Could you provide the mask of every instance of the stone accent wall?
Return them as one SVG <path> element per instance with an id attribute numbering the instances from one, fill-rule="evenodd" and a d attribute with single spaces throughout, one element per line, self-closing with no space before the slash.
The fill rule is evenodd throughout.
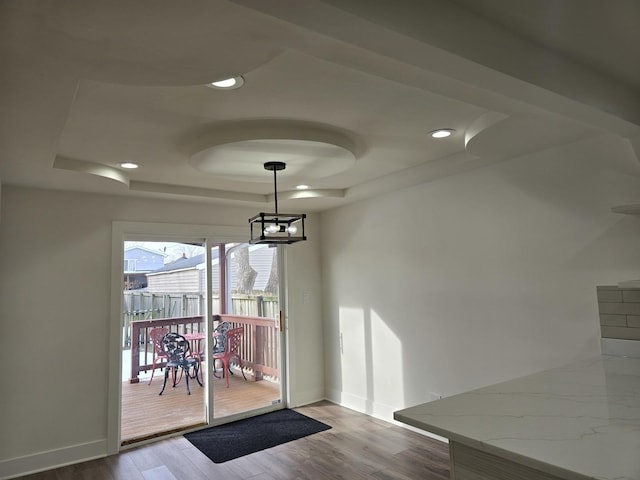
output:
<path id="1" fill-rule="evenodd" d="M 597 286 L 597 294 L 601 331 L 602 338 L 611 338 L 633 340 L 640 340 L 640 288 L 623 288 L 616 286 Z"/>

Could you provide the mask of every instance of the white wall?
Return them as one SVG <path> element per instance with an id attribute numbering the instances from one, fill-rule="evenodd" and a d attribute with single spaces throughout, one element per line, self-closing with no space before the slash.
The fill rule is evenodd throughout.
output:
<path id="1" fill-rule="evenodd" d="M 289 374 L 295 389 L 290 392 L 289 401 L 291 406 L 298 406 L 325 399 L 324 370 L 324 343 L 322 319 L 322 308 L 320 242 L 319 216 L 313 215 L 310 221 L 305 221 L 305 228 L 308 240 L 286 247 L 286 261 L 287 281 L 289 286 L 287 302 L 289 319 L 286 320 L 291 357 L 288 362 Z"/>
<path id="2" fill-rule="evenodd" d="M 611 137 L 602 137 L 531 155 L 323 213 L 321 217 L 327 398 L 389 420 L 393 411 L 433 399 L 432 394 L 449 395 L 573 361 L 574 359 L 599 353 L 599 331 L 596 286 L 640 277 L 640 218 L 611 214 L 612 205 L 637 202 L 640 192 L 640 167 L 627 141 Z"/>
<path id="3" fill-rule="evenodd" d="M 289 304 L 291 348 L 292 406 L 322 398 L 324 380 L 328 398 L 390 420 L 392 411 L 428 400 L 430 392 L 447 395 L 557 365 L 598 352 L 599 333 L 595 286 L 640 277 L 640 218 L 610 214 L 610 206 L 637 201 L 640 190 L 639 166 L 628 143 L 611 137 L 602 137 L 451 177 L 309 218 L 309 241 L 288 247 Z M 6 371 L 0 394 L 0 478 L 12 467 L 46 461 L 52 466 L 63 460 L 76 461 L 104 448 L 107 426 L 107 395 L 111 225 L 113 220 L 231 225 L 245 225 L 253 210 L 180 202 L 169 202 L 19 188 L 3 185 L 0 233 L 0 325 L 11 338 L 0 350 L 0 363 L 17 367 Z"/>
<path id="4" fill-rule="evenodd" d="M 0 478 L 20 469 L 42 468 L 101 454 L 106 452 L 111 261 L 111 226 L 113 220 L 247 226 L 247 220 L 256 211 L 208 204 L 162 201 L 18 188 L 5 185 L 2 191 L 2 223 L 0 227 L 0 322 L 4 337 L 0 354 L 5 373 L 0 395 Z M 321 317 L 319 309 L 304 307 L 294 300 L 290 313 L 291 323 L 300 322 L 293 338 L 292 359 L 299 366 L 292 380 L 292 397 L 297 401 L 322 399 L 324 378 L 321 336 Z M 290 285 L 291 299 L 301 299 L 303 290 L 319 302 L 320 295 L 318 215 L 310 215 L 308 221 L 310 241 L 290 246 L 288 267 L 294 280 Z"/>

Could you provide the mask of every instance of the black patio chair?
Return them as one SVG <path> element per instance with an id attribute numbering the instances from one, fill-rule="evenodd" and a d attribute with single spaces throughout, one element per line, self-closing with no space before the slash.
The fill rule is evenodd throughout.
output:
<path id="1" fill-rule="evenodd" d="M 216 371 L 216 360 L 215 355 L 224 353 L 226 346 L 226 333 L 232 329 L 232 324 L 227 321 L 220 321 L 216 327 L 213 332 L 213 352 L 214 356 L 213 363 L 213 372 L 215 377 L 218 378 Z M 230 371 L 231 375 L 234 373 Z M 224 377 L 224 370 L 223 375 Z"/>
<path id="2" fill-rule="evenodd" d="M 198 374 L 200 364 L 197 358 L 189 356 L 190 346 L 189 341 L 183 336 L 174 332 L 169 332 L 162 338 L 161 343 L 164 352 L 167 358 L 163 387 L 159 395 L 162 395 L 166 386 L 169 370 L 173 370 L 173 387 L 175 388 L 177 384 L 177 371 L 181 368 L 185 375 L 187 392 L 190 396 L 189 378 L 195 378 L 200 386 L 203 386 L 199 379 Z M 194 371 L 193 377 L 190 377 L 189 371 L 192 367 Z"/>
<path id="3" fill-rule="evenodd" d="M 224 352 L 225 348 L 226 334 L 232 327 L 231 323 L 227 321 L 223 321 L 218 324 L 214 330 L 214 338 L 213 353 L 219 353 Z"/>

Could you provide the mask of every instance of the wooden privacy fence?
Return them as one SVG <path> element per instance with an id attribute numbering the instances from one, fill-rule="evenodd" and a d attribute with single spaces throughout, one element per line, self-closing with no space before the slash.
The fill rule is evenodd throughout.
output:
<path id="1" fill-rule="evenodd" d="M 130 291 L 123 291 L 123 312 L 125 319 L 134 320 L 160 318 L 169 318 L 193 316 L 201 315 L 204 311 L 205 303 L 205 298 L 203 294 L 199 293 L 157 293 Z M 215 295 L 213 298 L 214 304 L 220 300 Z"/>
<path id="2" fill-rule="evenodd" d="M 132 336 L 130 325 L 132 321 L 143 320 L 177 318 L 203 316 L 205 311 L 205 296 L 201 293 L 159 293 L 128 291 L 123 291 L 123 349 L 131 346 L 131 339 L 136 337 Z M 232 294 L 231 303 L 231 314 L 252 317 L 263 317 L 276 318 L 279 313 L 278 298 L 274 296 Z M 212 295 L 213 312 L 220 311 L 218 296 Z"/>
<path id="3" fill-rule="evenodd" d="M 241 346 L 239 352 L 244 369 L 253 376 L 254 380 L 261 380 L 265 374 L 279 379 L 279 334 L 277 321 L 273 318 L 255 317 L 236 315 L 218 315 L 219 321 L 229 321 L 233 327 L 242 327 L 244 332 Z M 204 332 L 204 317 L 200 316 L 192 317 L 187 317 L 139 320 L 131 321 L 131 339 L 138 339 L 131 344 L 131 370 L 130 383 L 139 383 L 139 373 L 151 370 L 153 362 L 154 349 L 149 333 L 152 328 L 163 327 L 181 334 Z M 157 363 L 155 368 L 164 368 L 165 363 Z M 206 345 L 202 342 L 201 349 L 206 352 Z"/>

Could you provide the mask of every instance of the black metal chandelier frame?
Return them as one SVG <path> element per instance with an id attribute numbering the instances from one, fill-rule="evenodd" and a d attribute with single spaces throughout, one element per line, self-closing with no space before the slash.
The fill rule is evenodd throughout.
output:
<path id="1" fill-rule="evenodd" d="M 277 185 L 277 172 L 285 169 L 287 165 L 283 162 L 266 162 L 264 165 L 265 170 L 273 171 L 274 181 L 274 193 L 275 213 L 269 213 L 261 212 L 249 219 L 251 237 L 250 238 L 250 244 L 290 244 L 301 241 L 307 240 L 305 232 L 305 222 L 306 214 L 292 213 L 278 213 Z"/>

